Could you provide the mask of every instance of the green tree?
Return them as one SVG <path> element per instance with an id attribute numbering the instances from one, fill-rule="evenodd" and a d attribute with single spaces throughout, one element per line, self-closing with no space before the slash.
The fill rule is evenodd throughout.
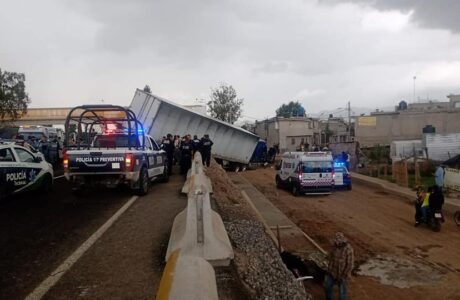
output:
<path id="1" fill-rule="evenodd" d="M 2 72 L 0 68 L 0 121 L 2 124 L 8 121 L 14 121 L 27 112 L 27 107 L 30 102 L 28 95 L 25 90 L 25 75 L 22 73 L 9 72 L 7 71 Z"/>
<path id="2" fill-rule="evenodd" d="M 221 84 L 220 86 L 214 89 L 211 89 L 211 101 L 207 102 L 211 116 L 221 120 L 232 124 L 241 116 L 243 103 L 243 99 L 237 99 L 237 94 L 234 88 L 230 85 Z"/>
<path id="3" fill-rule="evenodd" d="M 151 89 L 149 85 L 145 85 L 144 89 L 143 90 L 143 91 L 148 93 L 152 93 L 151 90 Z"/>
<path id="4" fill-rule="evenodd" d="M 286 118 L 294 116 L 304 116 L 305 112 L 301 105 L 298 101 L 294 102 L 295 101 L 291 101 L 287 104 L 282 104 L 276 111 L 276 116 L 279 117 L 284 117 Z"/>

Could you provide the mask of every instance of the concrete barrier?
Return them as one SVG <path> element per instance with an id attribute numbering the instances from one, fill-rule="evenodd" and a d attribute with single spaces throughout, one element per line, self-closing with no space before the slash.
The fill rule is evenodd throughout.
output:
<path id="1" fill-rule="evenodd" d="M 222 220 L 216 212 L 212 210 L 210 201 L 211 183 L 208 177 L 204 174 L 201 156 L 198 151 L 193 160 L 192 166 L 189 177 L 184 185 L 183 192 L 185 191 L 188 196 L 188 201 L 186 209 L 177 215 L 174 221 L 172 230 L 165 259 L 167 262 L 171 255 L 175 250 L 180 249 L 184 255 L 189 255 L 203 258 L 214 266 L 228 266 L 231 260 L 234 256 L 233 250 Z"/>
<path id="2" fill-rule="evenodd" d="M 212 184 L 209 178 L 204 174 L 203 170 L 202 157 L 199 151 L 197 151 L 194 156 L 191 167 L 187 173 L 187 178 L 185 183 L 182 189 L 182 193 L 188 194 L 193 186 L 199 187 L 205 192 L 212 193 Z"/>
<path id="3" fill-rule="evenodd" d="M 206 299 L 217 300 L 218 297 L 215 273 L 211 265 L 203 259 L 199 257 L 190 256 L 181 254 L 181 250 L 177 249 L 172 254 L 166 265 L 161 279 L 156 298 L 158 300 L 174 299 L 177 300 L 197 300 Z"/>
<path id="4" fill-rule="evenodd" d="M 210 208 L 209 194 L 197 195 L 189 197 L 187 208 L 176 216 L 173 226 L 166 255 L 167 262 L 172 252 L 180 248 L 184 254 L 197 256 L 205 259 L 214 266 L 228 266 L 234 255 L 232 247 L 220 216 Z"/>

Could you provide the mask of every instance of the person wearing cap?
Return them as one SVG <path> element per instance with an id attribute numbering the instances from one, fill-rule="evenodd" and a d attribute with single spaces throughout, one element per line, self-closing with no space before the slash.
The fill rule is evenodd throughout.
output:
<path id="1" fill-rule="evenodd" d="M 333 300 L 333 290 L 334 284 L 338 284 L 339 288 L 339 299 L 343 300 L 347 298 L 347 280 L 350 276 L 354 263 L 354 256 L 353 249 L 342 232 L 337 232 L 334 237 L 333 242 L 333 246 L 328 257 L 329 261 L 324 283 L 325 292 L 327 300 Z"/>
<path id="2" fill-rule="evenodd" d="M 181 153 L 180 170 L 181 174 L 186 176 L 187 173 L 191 166 L 193 155 L 194 146 L 190 135 L 186 135 L 181 143 L 180 149 Z"/>
<path id="3" fill-rule="evenodd" d="M 201 140 L 199 146 L 201 153 L 202 157 L 202 161 L 203 165 L 207 166 L 208 168 L 210 165 L 211 151 L 213 143 L 210 139 L 208 134 L 205 134 L 203 138 Z"/>
<path id="4" fill-rule="evenodd" d="M 192 143 L 193 141 L 194 150 L 194 154 L 196 151 L 200 151 L 201 153 L 200 144 L 200 140 L 197 135 L 194 135 L 193 138 Z"/>
<path id="5" fill-rule="evenodd" d="M 168 175 L 171 175 L 172 173 L 173 162 L 174 156 L 174 149 L 175 151 L 174 143 L 172 135 L 168 133 L 166 137 L 167 138 L 163 140 L 161 147 L 166 153 L 167 159 Z"/>

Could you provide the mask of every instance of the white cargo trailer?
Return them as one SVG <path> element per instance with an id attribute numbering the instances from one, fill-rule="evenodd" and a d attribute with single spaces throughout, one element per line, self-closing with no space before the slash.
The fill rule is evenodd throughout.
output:
<path id="1" fill-rule="evenodd" d="M 137 89 L 135 93 L 131 104 L 129 108 L 135 113 L 138 119 L 143 124 L 145 132 L 158 140 L 169 133 L 182 136 L 186 134 L 196 135 L 200 138 L 205 134 L 209 134 L 210 138 L 214 143 L 212 150 L 213 157 L 223 162 L 224 164 L 237 169 L 247 166 L 259 140 L 259 137 L 248 131 L 233 125 L 197 112 L 165 99 Z"/>

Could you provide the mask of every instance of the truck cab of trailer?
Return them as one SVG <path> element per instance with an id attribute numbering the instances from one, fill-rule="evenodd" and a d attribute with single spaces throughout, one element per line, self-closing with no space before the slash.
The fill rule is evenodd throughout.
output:
<path id="1" fill-rule="evenodd" d="M 275 179 L 277 187 L 285 187 L 290 188 L 293 195 L 296 196 L 300 194 L 330 194 L 334 186 L 334 171 L 332 154 L 329 152 L 287 152 L 283 154 L 281 162 L 277 169 L 277 174 Z"/>

